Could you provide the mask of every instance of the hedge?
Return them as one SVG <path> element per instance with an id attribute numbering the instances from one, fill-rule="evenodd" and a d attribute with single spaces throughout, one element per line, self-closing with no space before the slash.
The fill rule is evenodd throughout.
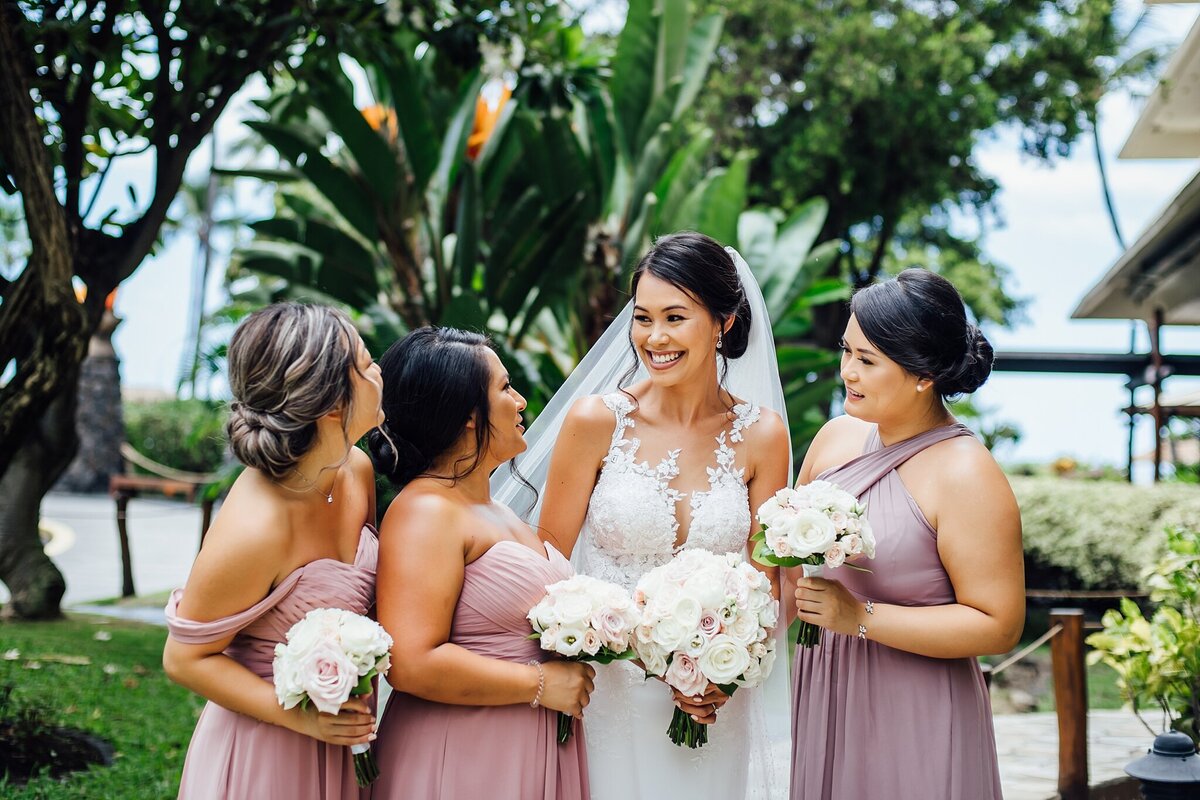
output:
<path id="1" fill-rule="evenodd" d="M 1200 527 L 1200 488 L 1194 485 L 1168 483 L 1151 486 L 1134 486 L 1121 482 L 1076 480 L 1050 477 L 1009 477 L 1020 506 L 1023 526 L 1027 587 L 1038 589 L 1142 589 L 1142 573 L 1157 561 L 1165 544 L 1164 528 L 1171 526 Z"/>

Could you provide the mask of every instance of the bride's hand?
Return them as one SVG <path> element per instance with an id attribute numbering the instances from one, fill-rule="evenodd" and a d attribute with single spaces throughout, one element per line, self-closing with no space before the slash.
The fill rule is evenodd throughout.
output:
<path id="1" fill-rule="evenodd" d="M 707 725 L 715 722 L 720 708 L 728 701 L 730 696 L 724 693 L 717 685 L 709 683 L 703 695 L 685 695 L 672 687 L 673 698 L 677 706 L 699 723 Z"/>

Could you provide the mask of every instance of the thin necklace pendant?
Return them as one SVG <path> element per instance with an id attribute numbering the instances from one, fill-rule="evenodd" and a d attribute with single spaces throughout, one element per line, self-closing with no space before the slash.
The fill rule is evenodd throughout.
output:
<path id="1" fill-rule="evenodd" d="M 333 496 L 331 492 L 330 494 L 326 496 L 326 500 L 327 504 L 332 504 L 333 500 Z"/>

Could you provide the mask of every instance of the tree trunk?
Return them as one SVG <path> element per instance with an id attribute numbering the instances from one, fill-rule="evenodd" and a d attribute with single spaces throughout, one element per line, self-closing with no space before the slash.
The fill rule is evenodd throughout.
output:
<path id="1" fill-rule="evenodd" d="M 25 439 L 0 481 L 0 579 L 12 594 L 11 609 L 16 616 L 28 619 L 49 619 L 61 616 L 60 603 L 66 587 L 64 577 L 44 552 L 38 529 L 41 500 L 72 460 L 78 443 L 74 427 L 76 392 L 65 391 L 52 401 L 40 418 L 36 427 Z"/>

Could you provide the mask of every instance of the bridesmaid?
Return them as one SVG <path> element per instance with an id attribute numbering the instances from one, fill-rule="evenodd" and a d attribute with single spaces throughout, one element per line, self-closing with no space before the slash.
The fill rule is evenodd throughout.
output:
<path id="1" fill-rule="evenodd" d="M 886 797 L 896 800 L 944 798 L 1000 799 L 1001 791 L 989 698 L 976 657 L 1009 651 L 1019 640 L 1024 619 L 1024 583 L 1019 510 L 1006 478 L 986 448 L 946 409 L 945 398 L 977 390 L 990 373 L 994 352 L 980 331 L 968 322 L 961 297 L 947 280 L 923 269 L 908 269 L 892 280 L 863 289 L 854 296 L 844 338 L 840 373 L 846 387 L 846 415 L 827 422 L 809 448 L 798 481 L 831 480 L 864 501 L 877 539 L 877 558 L 862 565 L 871 571 L 827 570 L 825 578 L 800 579 L 795 594 L 800 619 L 823 626 L 820 646 L 795 650 L 792 800 Z"/>
<path id="2" fill-rule="evenodd" d="M 273 648 L 311 608 L 336 607 L 363 614 L 373 607 L 377 543 L 372 528 L 375 503 L 371 462 L 353 443 L 381 422 L 381 375 L 348 318 L 337 310 L 317 305 L 277 304 L 253 313 L 238 327 L 228 349 L 228 373 L 233 398 L 227 430 L 233 454 L 247 467 L 235 482 L 206 538 L 183 591 L 174 591 L 166 610 L 169 634 L 162 659 L 169 678 L 208 699 L 187 752 L 179 798 L 333 799 L 359 797 L 349 745 L 372 739 L 373 714 L 365 699 L 351 699 L 336 716 L 298 707 L 284 711 L 277 702 L 272 683 Z"/>
<path id="3" fill-rule="evenodd" d="M 372 788 L 375 800 L 510 798 L 525 800 L 583 800 L 589 796 L 582 725 L 565 746 L 556 744 L 556 710 L 580 717 L 592 688 L 592 666 L 550 659 L 529 636 L 528 610 L 545 595 L 545 587 L 573 574 L 569 562 L 490 495 L 490 472 L 525 449 L 521 412 L 527 405 L 483 336 L 450 328 L 421 328 L 391 347 L 382 359 L 386 422 L 370 439 L 376 468 L 402 489 L 382 520 L 379 571 L 379 619 L 394 639 L 392 666 L 387 678 L 395 689 L 382 719 L 375 751 L 382 775 Z"/>

